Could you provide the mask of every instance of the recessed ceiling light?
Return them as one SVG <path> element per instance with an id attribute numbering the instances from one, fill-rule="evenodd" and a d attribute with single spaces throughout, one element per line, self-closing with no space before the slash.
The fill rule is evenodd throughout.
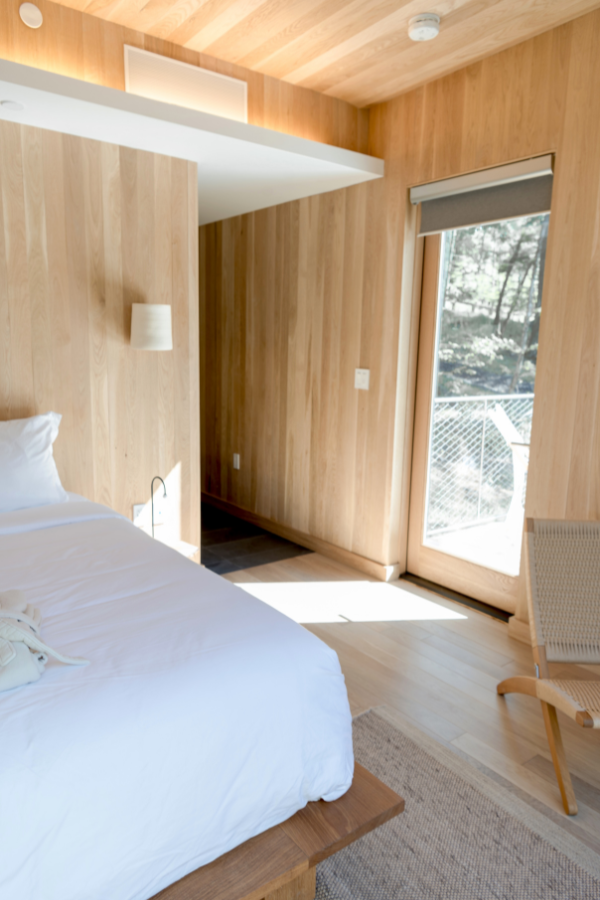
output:
<path id="1" fill-rule="evenodd" d="M 6 100 L 0 101 L 0 106 L 4 109 L 14 111 L 24 111 L 24 105 L 16 101 Z"/>
<path id="2" fill-rule="evenodd" d="M 43 23 L 43 16 L 41 10 L 31 2 L 24 2 L 19 8 L 19 15 L 24 24 L 29 27 L 35 29 L 39 28 Z"/>
<path id="3" fill-rule="evenodd" d="M 419 42 L 431 40 L 439 34 L 440 18 L 437 14 L 429 13 L 423 13 L 414 17 L 409 20 L 408 31 L 409 38 L 414 41 Z"/>

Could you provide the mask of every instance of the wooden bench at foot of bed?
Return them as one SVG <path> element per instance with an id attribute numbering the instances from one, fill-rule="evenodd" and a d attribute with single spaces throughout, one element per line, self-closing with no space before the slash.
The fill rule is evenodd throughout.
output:
<path id="1" fill-rule="evenodd" d="M 315 865 L 402 812 L 405 801 L 357 762 L 352 786 L 345 795 L 333 802 L 313 801 L 285 822 L 253 838 L 209 864 L 196 870 L 159 893 L 151 900 L 313 900 L 315 893 Z"/>

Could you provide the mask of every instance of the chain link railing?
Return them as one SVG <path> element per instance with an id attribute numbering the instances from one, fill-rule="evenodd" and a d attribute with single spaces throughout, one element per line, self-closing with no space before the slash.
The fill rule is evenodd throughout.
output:
<path id="1" fill-rule="evenodd" d="M 426 510 L 425 537 L 484 523 L 505 520 L 513 498 L 515 479 L 512 447 L 495 423 L 494 418 L 505 415 L 524 444 L 529 444 L 533 406 L 533 394 L 518 395 L 436 398 L 433 403 Z"/>

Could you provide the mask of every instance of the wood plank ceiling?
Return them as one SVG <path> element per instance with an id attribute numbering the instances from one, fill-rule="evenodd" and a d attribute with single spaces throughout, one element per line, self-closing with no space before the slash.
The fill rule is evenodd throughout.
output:
<path id="1" fill-rule="evenodd" d="M 550 29 L 600 6 L 600 0 L 419 0 L 57 0 L 64 5 L 277 78 L 345 100 L 360 107 L 383 101 Z M 421 12 L 434 12 L 441 16 L 441 34 L 432 42 L 414 43 L 407 36 L 408 19 Z"/>

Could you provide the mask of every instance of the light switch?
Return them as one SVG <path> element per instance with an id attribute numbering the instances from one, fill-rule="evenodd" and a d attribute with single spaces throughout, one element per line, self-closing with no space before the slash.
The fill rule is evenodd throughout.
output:
<path id="1" fill-rule="evenodd" d="M 237 470 L 241 469 L 240 468 L 240 454 L 238 453 L 234 453 L 233 456 L 233 468 Z"/>
<path id="2" fill-rule="evenodd" d="M 355 371 L 355 388 L 361 390 L 369 390 L 370 374 L 370 370 L 357 368 Z"/>

